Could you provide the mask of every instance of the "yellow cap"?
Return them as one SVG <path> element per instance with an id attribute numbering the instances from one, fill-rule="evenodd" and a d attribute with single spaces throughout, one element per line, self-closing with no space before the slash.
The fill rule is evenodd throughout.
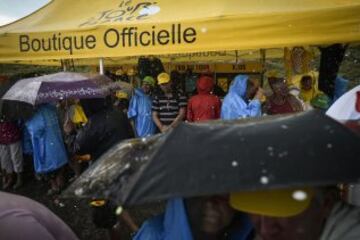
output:
<path id="1" fill-rule="evenodd" d="M 124 74 L 124 73 L 123 69 L 118 69 L 115 73 L 116 76 L 120 76 Z"/>
<path id="2" fill-rule="evenodd" d="M 280 78 L 280 74 L 279 71 L 275 70 L 268 70 L 267 72 L 266 70 L 265 76 L 268 78 Z"/>
<path id="3" fill-rule="evenodd" d="M 160 73 L 157 78 L 158 82 L 159 85 L 168 83 L 170 82 L 170 78 L 169 74 L 168 74 L 164 72 L 162 73 Z"/>
<path id="4" fill-rule="evenodd" d="M 135 70 L 132 68 L 131 68 L 127 71 L 127 75 L 130 76 L 134 76 L 135 74 Z"/>
<path id="5" fill-rule="evenodd" d="M 308 208 L 314 194 L 314 190 L 310 188 L 296 188 L 292 189 L 283 189 L 260 191 L 246 192 L 230 193 L 230 205 L 235 209 L 249 213 L 261 215 L 265 216 L 278 217 L 288 217 L 297 215 L 301 213 Z"/>
<path id="6" fill-rule="evenodd" d="M 116 94 L 115 94 L 118 99 L 128 99 L 128 94 L 126 92 L 122 91 L 116 91 Z"/>

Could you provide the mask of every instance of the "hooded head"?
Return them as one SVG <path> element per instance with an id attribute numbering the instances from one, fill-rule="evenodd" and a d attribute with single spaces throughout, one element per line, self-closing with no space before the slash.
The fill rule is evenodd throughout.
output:
<path id="1" fill-rule="evenodd" d="M 211 77 L 205 76 L 203 76 L 199 78 L 197 82 L 197 90 L 199 94 L 208 94 L 213 90 L 214 84 L 213 79 Z"/>
<path id="2" fill-rule="evenodd" d="M 230 87 L 229 92 L 236 94 L 243 98 L 247 97 L 246 96 L 247 87 L 248 83 L 249 76 L 245 75 L 237 75 L 234 80 L 231 86 Z"/>

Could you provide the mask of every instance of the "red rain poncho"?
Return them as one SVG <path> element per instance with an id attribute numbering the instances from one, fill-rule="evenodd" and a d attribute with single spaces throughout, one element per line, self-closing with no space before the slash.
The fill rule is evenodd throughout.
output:
<path id="1" fill-rule="evenodd" d="M 202 121 L 221 118 L 220 117 L 221 102 L 219 98 L 211 93 L 213 89 L 214 85 L 212 78 L 206 76 L 202 76 L 197 82 L 197 88 L 198 94 L 190 98 L 188 103 L 187 114 L 187 121 L 192 122 Z"/>

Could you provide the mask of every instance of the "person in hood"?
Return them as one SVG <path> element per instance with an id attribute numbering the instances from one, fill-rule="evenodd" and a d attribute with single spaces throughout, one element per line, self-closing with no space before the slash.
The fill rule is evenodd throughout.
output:
<path id="1" fill-rule="evenodd" d="M 133 239 L 138 240 L 201 240 L 205 239 L 218 240 L 248 240 L 253 239 L 253 228 L 249 218 L 245 215 L 237 212 L 230 207 L 228 197 L 224 196 L 213 196 L 209 197 L 200 197 L 185 199 L 179 198 L 169 199 L 164 213 L 150 219 L 144 223 Z"/>
<path id="2" fill-rule="evenodd" d="M 227 120 L 244 118 L 261 116 L 261 103 L 260 101 L 263 97 L 263 93 L 262 89 L 257 87 L 249 80 L 249 76 L 245 75 L 237 75 L 234 80 L 230 88 L 228 93 L 225 97 L 223 103 L 221 111 L 221 118 Z"/>
<path id="3" fill-rule="evenodd" d="M 28 198 L 3 192 L 0 192 L 0 239 L 13 240 L 77 240 L 78 238 L 68 226 L 57 216 L 44 206 Z"/>
<path id="4" fill-rule="evenodd" d="M 201 76 L 197 82 L 197 90 L 198 94 L 190 98 L 188 102 L 187 111 L 187 121 L 192 122 L 202 121 L 216 119 L 220 118 L 221 102 L 219 98 L 211 93 L 214 87 L 214 83 L 212 78 L 207 76 Z"/>
<path id="5" fill-rule="evenodd" d="M 152 118 L 152 100 L 151 96 L 152 90 L 155 85 L 155 80 L 151 76 L 147 76 L 143 79 L 141 88 L 137 88 L 134 90 L 134 94 L 131 99 L 127 115 L 129 119 L 131 119 L 134 123 L 135 133 L 137 137 L 146 137 L 155 134 L 156 128 Z"/>
<path id="6" fill-rule="evenodd" d="M 62 170 L 64 165 L 68 164 L 68 157 L 59 124 L 56 107 L 50 104 L 41 104 L 34 116 L 29 120 L 25 124 L 27 132 L 30 136 L 30 140 L 33 152 L 34 169 L 37 174 L 48 174 L 50 178 L 51 189 L 49 190 L 48 194 L 58 193 L 64 185 L 63 172 Z"/>
<path id="7" fill-rule="evenodd" d="M 346 203 L 339 198 L 339 193 L 336 187 L 331 186 L 314 188 L 308 187 L 301 188 L 246 192 L 232 193 L 230 199 L 230 204 L 234 208 L 248 213 L 254 226 L 256 233 L 261 239 L 268 240 L 349 240 L 360 239 L 360 208 Z"/>

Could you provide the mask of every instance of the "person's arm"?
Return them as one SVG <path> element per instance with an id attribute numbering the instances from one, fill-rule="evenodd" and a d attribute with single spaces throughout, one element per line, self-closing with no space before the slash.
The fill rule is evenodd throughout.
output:
<path id="1" fill-rule="evenodd" d="M 186 115 L 187 100 L 185 96 L 181 95 L 180 95 L 178 100 L 179 112 L 177 116 L 173 122 L 168 126 L 173 128 L 177 126 L 180 122 L 184 120 L 184 118 Z"/>
<path id="2" fill-rule="evenodd" d="M 133 232 L 137 232 L 139 229 L 139 227 L 132 218 L 128 211 L 127 210 L 123 210 L 122 215 L 121 213 L 120 217 L 127 225 L 131 230 Z"/>
<path id="3" fill-rule="evenodd" d="M 152 118 L 155 124 L 162 133 L 163 131 L 163 129 L 164 127 L 159 118 L 159 116 L 158 111 L 160 110 L 159 101 L 157 96 L 156 95 L 153 99 L 152 104 Z"/>
<path id="4" fill-rule="evenodd" d="M 216 96 L 217 100 L 216 104 L 215 105 L 215 113 L 214 117 L 215 119 L 219 119 L 221 114 L 221 102 L 220 98 Z"/>
<path id="5" fill-rule="evenodd" d="M 186 116 L 187 121 L 192 122 L 194 121 L 193 111 L 192 110 L 192 106 L 191 102 L 192 102 L 190 98 L 187 108 L 187 118 Z"/>
<path id="6" fill-rule="evenodd" d="M 164 128 L 164 127 L 160 120 L 158 116 L 158 112 L 157 111 L 153 111 L 152 114 L 152 118 L 155 124 L 159 129 L 162 133 Z"/>
<path id="7" fill-rule="evenodd" d="M 261 116 L 261 99 L 263 98 L 264 94 L 263 90 L 260 88 L 259 88 L 253 100 L 252 99 L 248 105 L 248 114 L 250 117 L 254 117 Z"/>
<path id="8" fill-rule="evenodd" d="M 295 97 L 291 95 L 289 95 L 288 98 L 288 100 L 291 106 L 294 111 L 295 112 L 299 112 L 304 111 L 304 109 L 300 101 Z"/>
<path id="9" fill-rule="evenodd" d="M 179 113 L 175 119 L 170 125 L 169 127 L 173 128 L 177 126 L 182 120 L 183 122 L 184 116 L 185 118 L 186 109 L 187 108 L 183 107 L 179 109 Z"/>

